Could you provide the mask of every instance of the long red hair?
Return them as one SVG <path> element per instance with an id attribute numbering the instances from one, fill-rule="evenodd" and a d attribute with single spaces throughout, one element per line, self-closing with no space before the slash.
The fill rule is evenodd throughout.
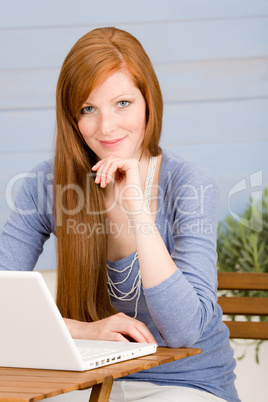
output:
<path id="1" fill-rule="evenodd" d="M 151 62 L 139 41 L 128 32 L 113 28 L 98 28 L 88 33 L 78 40 L 65 59 L 58 79 L 56 99 L 57 134 L 54 167 L 54 207 L 57 236 L 58 279 L 57 286 L 57 304 L 63 316 L 83 321 L 95 321 L 108 316 L 116 312 L 111 303 L 107 286 L 107 234 L 102 230 L 89 238 L 86 233 L 81 233 L 69 228 L 70 219 L 74 222 L 76 229 L 80 225 L 105 228 L 105 218 L 103 192 L 101 188 L 95 184 L 91 169 L 96 162 L 95 155 L 85 142 L 78 128 L 79 113 L 92 90 L 112 74 L 121 69 L 127 69 L 136 85 L 140 90 L 146 102 L 146 125 L 143 149 L 148 149 L 151 155 L 155 156 L 160 153 L 159 142 L 162 124 L 163 104 L 161 90 Z"/>

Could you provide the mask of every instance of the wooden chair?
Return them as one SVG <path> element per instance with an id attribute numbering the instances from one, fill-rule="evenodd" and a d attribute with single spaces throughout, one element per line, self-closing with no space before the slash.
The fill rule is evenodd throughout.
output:
<path id="1" fill-rule="evenodd" d="M 268 316 L 268 297 L 236 297 L 222 296 L 217 300 L 223 311 L 224 315 L 245 316 Z M 263 290 L 268 291 L 268 273 L 240 273 L 218 272 L 218 290 Z M 238 321 L 224 321 L 230 331 L 230 338 L 253 339 L 268 340 L 268 322 Z"/>

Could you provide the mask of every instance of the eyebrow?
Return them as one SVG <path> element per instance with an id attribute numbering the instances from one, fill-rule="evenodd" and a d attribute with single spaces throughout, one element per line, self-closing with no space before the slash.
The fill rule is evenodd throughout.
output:
<path id="1" fill-rule="evenodd" d="M 132 97 L 136 95 L 134 94 L 129 93 L 125 94 L 122 94 L 118 95 L 111 99 L 111 101 L 113 101 L 118 98 L 130 97 L 130 96 Z M 93 103 L 89 103 L 87 100 L 83 105 L 93 106 L 94 105 Z"/>
<path id="2" fill-rule="evenodd" d="M 132 93 L 133 94 L 129 93 L 125 93 L 127 94 L 122 94 L 114 97 L 113 99 L 112 97 L 112 101 L 118 98 L 127 97 L 132 96 L 136 96 Z"/>

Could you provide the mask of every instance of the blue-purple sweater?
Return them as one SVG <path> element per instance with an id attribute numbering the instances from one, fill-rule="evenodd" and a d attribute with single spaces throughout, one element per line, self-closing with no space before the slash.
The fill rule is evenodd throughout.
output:
<path id="1" fill-rule="evenodd" d="M 162 385 L 177 385 L 196 388 L 210 392 L 230 402 L 239 402 L 234 384 L 235 376 L 233 372 L 235 365 L 227 327 L 222 322 L 222 312 L 217 302 L 216 240 L 217 234 L 219 192 L 213 176 L 204 168 L 197 164 L 185 160 L 163 149 L 163 156 L 159 180 L 158 201 L 156 224 L 168 250 L 178 269 L 172 276 L 157 286 L 141 290 L 137 318 L 145 323 L 154 336 L 159 345 L 166 345 L 170 347 L 197 347 L 203 349 L 201 354 L 131 375 L 125 378 L 140 381 L 148 381 Z M 53 160 L 39 163 L 29 174 L 17 195 L 14 209 L 3 229 L 0 239 L 0 270 L 33 270 L 42 251 L 44 243 L 56 231 L 53 218 Z M 134 255 L 115 262 L 108 261 L 109 266 L 117 270 L 110 273 L 114 282 L 121 282 L 125 277 L 124 268 L 130 264 Z M 120 301 L 112 297 L 112 301 L 117 310 L 134 317 L 135 299 L 130 301 Z M 122 291 L 129 292 L 138 273 L 139 265 L 137 258 L 130 276 L 121 286 Z M 80 229 L 70 226 L 70 230 Z"/>

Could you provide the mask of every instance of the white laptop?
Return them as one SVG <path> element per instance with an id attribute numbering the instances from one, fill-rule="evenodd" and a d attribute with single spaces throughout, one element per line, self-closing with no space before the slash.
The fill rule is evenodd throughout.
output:
<path id="1" fill-rule="evenodd" d="M 157 347 L 155 344 L 128 342 L 73 340 L 53 299 L 40 272 L 0 271 L 0 367 L 15 367 L 83 371 L 154 353 Z"/>

